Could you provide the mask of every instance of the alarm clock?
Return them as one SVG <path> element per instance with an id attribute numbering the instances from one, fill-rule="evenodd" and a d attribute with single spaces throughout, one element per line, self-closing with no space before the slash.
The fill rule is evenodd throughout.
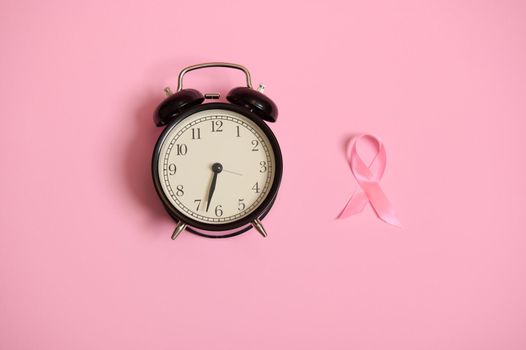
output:
<path id="1" fill-rule="evenodd" d="M 281 151 L 275 136 L 267 124 L 275 122 L 278 115 L 277 105 L 264 94 L 264 85 L 253 90 L 250 72 L 243 66 L 231 63 L 216 62 L 193 65 L 185 68 L 179 73 L 177 90 L 174 94 L 170 88 L 163 89 L 167 96 L 153 113 L 156 126 L 164 128 L 155 146 L 152 162 L 152 175 L 156 191 L 168 214 L 177 222 L 171 238 L 174 239 L 185 230 L 198 235 L 211 238 L 223 238 L 235 236 L 254 228 L 264 237 L 268 235 L 261 221 L 270 210 L 276 198 L 281 181 L 283 168 Z M 195 89 L 183 88 L 183 77 L 190 71 L 211 67 L 231 68 L 242 71 L 246 78 L 246 86 L 235 87 L 227 94 L 225 102 L 216 102 L 221 96 L 217 93 L 202 93 Z"/>

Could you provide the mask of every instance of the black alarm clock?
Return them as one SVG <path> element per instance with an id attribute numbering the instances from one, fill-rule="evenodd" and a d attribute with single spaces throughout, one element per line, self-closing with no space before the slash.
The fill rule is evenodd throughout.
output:
<path id="1" fill-rule="evenodd" d="M 154 121 L 157 126 L 164 128 L 155 146 L 152 163 L 152 174 L 155 188 L 167 212 L 177 223 L 172 235 L 173 240 L 184 230 L 209 238 L 223 238 L 235 236 L 254 228 L 264 237 L 268 236 L 261 222 L 272 207 L 279 189 L 283 168 L 281 151 L 276 138 L 266 123 L 277 121 L 278 109 L 274 102 L 263 94 L 264 86 L 253 89 L 250 72 L 242 65 L 227 63 L 204 63 L 184 68 L 179 74 L 177 90 L 174 94 L 170 88 L 164 88 L 167 96 L 154 112 Z M 193 70 L 210 67 L 221 67 L 241 70 L 246 75 L 246 86 L 233 88 L 226 97 L 227 102 L 207 102 L 220 98 L 218 93 L 202 93 L 194 89 L 183 88 L 183 76 Z"/>

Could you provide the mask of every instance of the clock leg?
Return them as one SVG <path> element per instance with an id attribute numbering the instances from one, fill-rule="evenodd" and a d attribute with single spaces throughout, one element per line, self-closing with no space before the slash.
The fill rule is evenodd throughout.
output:
<path id="1" fill-rule="evenodd" d="M 262 224 L 260 220 L 259 219 L 255 219 L 252 223 L 252 225 L 263 237 L 267 237 L 267 233 Z"/>
<path id="2" fill-rule="evenodd" d="M 172 240 L 175 240 L 178 236 L 187 226 L 188 225 L 181 221 L 180 220 L 176 227 L 171 237 Z"/>

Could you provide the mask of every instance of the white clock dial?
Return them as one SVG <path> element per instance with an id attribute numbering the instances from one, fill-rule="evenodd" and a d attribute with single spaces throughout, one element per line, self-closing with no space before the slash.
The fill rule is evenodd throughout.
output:
<path id="1" fill-rule="evenodd" d="M 275 173 L 275 155 L 268 137 L 256 123 L 239 113 L 223 109 L 211 109 L 198 112 L 186 118 L 173 127 L 164 138 L 158 160 L 158 171 L 161 188 L 172 205 L 184 215 L 194 220 L 209 224 L 224 224 L 242 219 L 255 210 L 267 196 L 273 184 Z"/>

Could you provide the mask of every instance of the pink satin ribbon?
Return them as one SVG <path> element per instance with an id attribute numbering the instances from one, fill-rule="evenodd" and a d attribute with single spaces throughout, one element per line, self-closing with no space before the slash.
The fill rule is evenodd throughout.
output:
<path id="1" fill-rule="evenodd" d="M 384 146 L 380 139 L 372 135 L 362 134 L 352 139 L 347 146 L 347 157 L 351 170 L 361 189 L 354 192 L 350 199 L 341 213 L 338 218 L 345 218 L 362 212 L 367 204 L 370 203 L 376 214 L 380 219 L 389 224 L 400 227 L 402 226 L 396 215 L 393 207 L 380 187 L 379 182 L 384 173 L 386 165 L 386 154 Z M 362 140 L 368 140 L 375 144 L 377 149 L 377 153 L 368 167 L 357 152 L 357 143 Z"/>

